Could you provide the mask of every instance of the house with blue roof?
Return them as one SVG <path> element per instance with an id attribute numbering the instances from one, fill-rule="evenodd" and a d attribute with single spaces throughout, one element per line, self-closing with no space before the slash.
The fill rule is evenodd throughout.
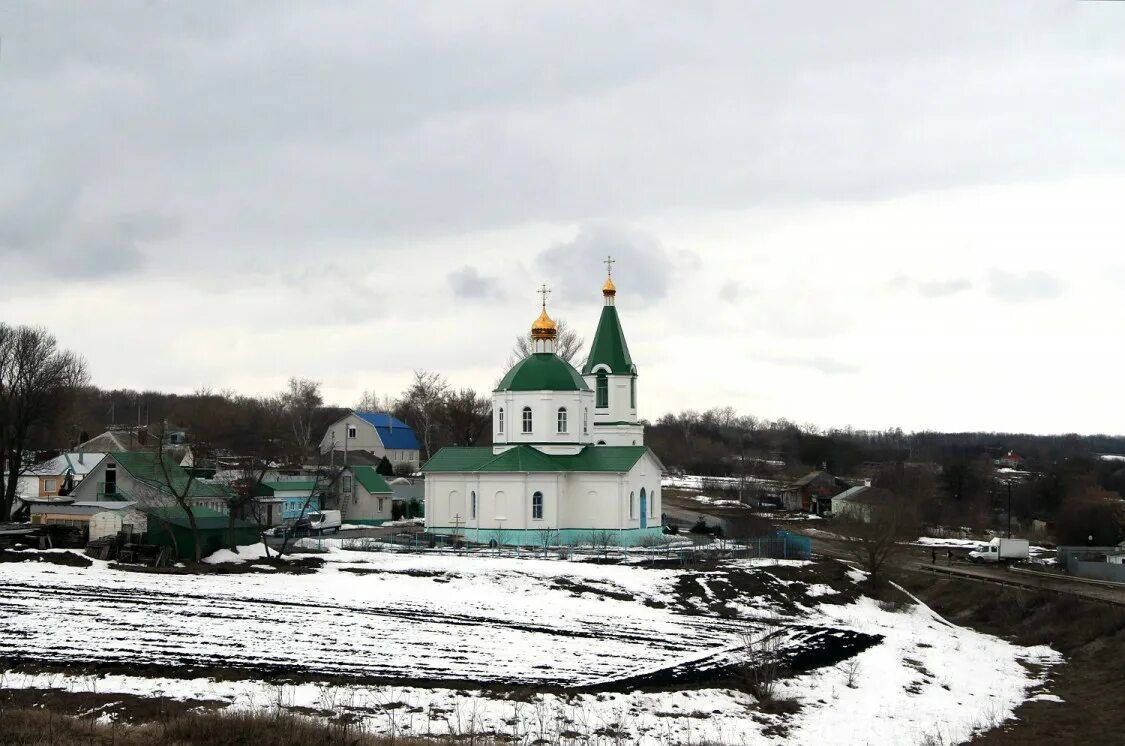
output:
<path id="1" fill-rule="evenodd" d="M 326 454 L 334 452 L 341 455 L 340 465 L 346 464 L 346 454 L 350 451 L 367 451 L 379 458 L 386 457 L 396 469 L 404 465 L 416 471 L 420 464 L 421 444 L 413 430 L 406 423 L 387 413 L 352 411 L 347 415 L 328 426 L 320 444 L 320 451 Z"/>

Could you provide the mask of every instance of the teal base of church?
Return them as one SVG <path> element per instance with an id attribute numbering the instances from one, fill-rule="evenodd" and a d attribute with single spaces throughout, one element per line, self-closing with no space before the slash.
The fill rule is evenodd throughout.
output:
<path id="1" fill-rule="evenodd" d="M 662 534 L 662 526 L 644 528 L 612 529 L 573 528 L 551 529 L 550 545 L 576 545 L 591 544 L 593 534 L 597 534 L 599 543 L 604 531 L 613 536 L 614 546 L 623 547 L 631 547 L 640 546 L 649 541 L 658 540 Z M 456 533 L 465 541 L 482 544 L 487 544 L 494 540 L 505 546 L 542 546 L 545 540 L 541 529 L 505 529 L 462 527 L 458 529 L 451 527 L 434 527 L 426 526 L 426 532 L 442 535 L 452 535 Z"/>

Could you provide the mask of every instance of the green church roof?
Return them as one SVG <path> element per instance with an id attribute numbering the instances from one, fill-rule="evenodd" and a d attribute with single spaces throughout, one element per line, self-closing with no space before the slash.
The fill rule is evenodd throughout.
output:
<path id="1" fill-rule="evenodd" d="M 590 391 L 589 387 L 576 369 L 554 353 L 534 353 L 516 364 L 504 377 L 497 386 L 496 391 Z"/>
<path id="2" fill-rule="evenodd" d="M 440 450 L 422 468 L 422 472 L 613 472 L 620 473 L 629 471 L 649 450 L 646 446 L 586 446 L 576 455 L 547 455 L 532 446 L 518 445 L 496 456 L 491 447 L 447 447 Z"/>
<path id="3" fill-rule="evenodd" d="M 635 375 L 635 370 L 615 305 L 605 305 L 603 309 L 587 361 L 583 370 L 584 375 L 591 375 L 595 367 L 602 364 L 609 366 L 611 374 L 626 375 Z"/>

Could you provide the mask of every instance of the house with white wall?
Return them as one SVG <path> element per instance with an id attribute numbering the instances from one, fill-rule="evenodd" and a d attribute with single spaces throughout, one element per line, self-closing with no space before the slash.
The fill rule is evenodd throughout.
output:
<path id="1" fill-rule="evenodd" d="M 347 464 L 347 454 L 351 451 L 367 451 L 379 458 L 386 457 L 394 467 L 404 466 L 416 471 L 420 464 L 421 445 L 414 431 L 404 422 L 387 413 L 354 411 L 328 426 L 318 448 L 322 454 L 336 454 L 336 465 Z"/>

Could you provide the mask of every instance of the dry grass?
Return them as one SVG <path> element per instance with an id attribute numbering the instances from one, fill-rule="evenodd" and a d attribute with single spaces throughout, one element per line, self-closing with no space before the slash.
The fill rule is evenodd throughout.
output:
<path id="1" fill-rule="evenodd" d="M 411 738 L 392 738 L 365 733 L 355 725 L 343 722 L 330 722 L 289 714 L 256 714 L 233 712 L 190 713 L 173 716 L 166 721 L 137 726 L 98 723 L 92 718 L 81 718 L 38 709 L 16 708 L 0 710 L 0 744 L 27 746 L 60 746 L 80 743 L 99 746 L 292 746 L 319 744 L 326 746 L 412 746 L 438 742 Z"/>
<path id="2" fill-rule="evenodd" d="M 1016 719 L 982 735 L 973 741 L 991 746 L 1017 744 L 1121 743 L 1125 729 L 1125 709 L 1121 706 L 1123 694 L 1121 671 L 1125 670 L 1125 608 L 1065 596 L 1012 589 L 997 590 L 994 586 L 950 579 L 937 579 L 917 573 L 903 573 L 897 579 L 950 621 L 1027 645 L 1048 644 L 1065 655 L 1067 663 L 1054 669 L 1047 689 L 1065 702 L 1029 702 L 1016 709 Z"/>

